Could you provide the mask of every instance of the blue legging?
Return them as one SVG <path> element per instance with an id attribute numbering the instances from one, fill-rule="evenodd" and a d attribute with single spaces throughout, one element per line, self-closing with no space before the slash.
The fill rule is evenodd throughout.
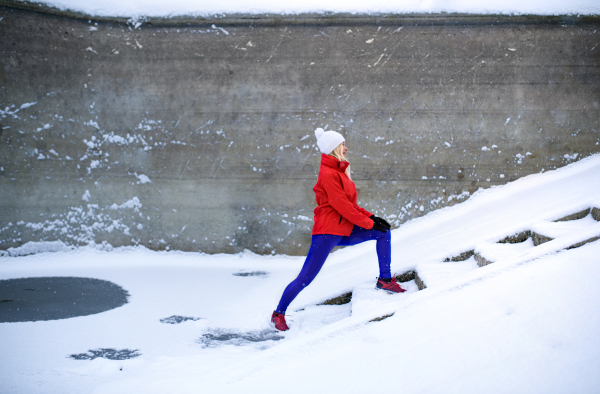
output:
<path id="1" fill-rule="evenodd" d="M 328 234 L 313 235 L 310 249 L 301 271 L 296 279 L 289 284 L 284 291 L 276 311 L 280 313 L 284 314 L 287 308 L 300 292 L 313 281 L 321 269 L 325 261 L 332 249 L 336 246 L 348 246 L 357 244 L 371 240 L 377 240 L 376 249 L 379 263 L 380 277 L 386 279 L 391 277 L 390 267 L 391 257 L 391 234 L 389 230 L 385 233 L 374 229 L 368 230 L 355 225 L 349 236 L 332 235 Z"/>

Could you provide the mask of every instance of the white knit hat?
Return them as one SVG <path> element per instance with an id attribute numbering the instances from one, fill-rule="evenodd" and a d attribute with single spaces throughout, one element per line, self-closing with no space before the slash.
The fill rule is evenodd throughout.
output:
<path id="1" fill-rule="evenodd" d="M 317 128 L 315 131 L 315 135 L 317 139 L 317 144 L 321 152 L 325 154 L 329 154 L 339 145 L 345 141 L 344 137 L 339 133 L 333 130 L 325 131 L 321 128 Z"/>

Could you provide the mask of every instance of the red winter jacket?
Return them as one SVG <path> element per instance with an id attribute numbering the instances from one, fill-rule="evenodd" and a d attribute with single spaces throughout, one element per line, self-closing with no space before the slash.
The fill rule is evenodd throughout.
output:
<path id="1" fill-rule="evenodd" d="M 356 205 L 357 197 L 356 187 L 353 181 L 348 178 L 344 171 L 348 166 L 349 162 L 342 162 L 330 155 L 322 154 L 318 180 L 313 189 L 316 195 L 317 206 L 314 210 L 314 223 L 312 234 L 329 234 L 347 236 L 351 234 L 354 225 L 367 229 L 373 228 L 373 221 L 369 218 L 373 214 Z"/>

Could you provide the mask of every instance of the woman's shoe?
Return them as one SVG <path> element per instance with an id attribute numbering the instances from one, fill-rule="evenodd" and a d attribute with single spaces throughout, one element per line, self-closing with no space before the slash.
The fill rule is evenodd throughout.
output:
<path id="1" fill-rule="evenodd" d="M 275 310 L 272 315 L 271 322 L 277 330 L 282 331 L 286 331 L 290 329 L 287 325 L 284 314 L 277 313 Z"/>
<path id="2" fill-rule="evenodd" d="M 397 283 L 395 278 L 391 278 L 388 283 L 381 278 L 378 278 L 378 280 L 376 286 L 377 289 L 385 290 L 392 293 L 402 293 L 406 291 L 405 289 L 404 289 Z"/>

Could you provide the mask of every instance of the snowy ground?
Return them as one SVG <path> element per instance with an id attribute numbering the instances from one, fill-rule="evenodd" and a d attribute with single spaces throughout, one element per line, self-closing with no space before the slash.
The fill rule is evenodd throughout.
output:
<path id="1" fill-rule="evenodd" d="M 216 2 L 185 0 L 172 0 L 167 2 L 160 0 L 104 0 L 100 2 L 91 0 L 42 0 L 41 3 L 64 10 L 78 11 L 89 15 L 132 17 L 165 17 L 183 15 L 196 15 L 203 16 L 241 13 L 254 14 L 271 13 L 288 14 L 311 13 L 436 13 L 444 12 L 453 13 L 488 14 L 534 14 L 538 15 L 587 14 L 600 14 L 600 5 L 597 0 L 574 0 L 570 1 L 556 0 L 507 0 L 500 2 L 493 2 L 481 0 L 402 0 L 398 1 L 384 0 L 372 0 L 367 2 L 360 0 L 289 0 L 284 2 L 275 0 L 255 0 L 251 1 L 235 0 L 224 0 Z"/>
<path id="2" fill-rule="evenodd" d="M 414 281 L 404 284 L 410 291 L 397 296 L 374 290 L 377 265 L 373 242 L 342 249 L 331 255 L 319 276 L 289 307 L 290 332 L 278 333 L 269 328 L 268 319 L 286 285 L 296 276 L 303 262 L 303 257 L 239 255 L 210 255 L 176 252 L 154 252 L 141 248 L 123 248 L 106 251 L 93 247 L 16 257 L 0 256 L 0 279 L 40 276 L 76 276 L 108 280 L 122 286 L 131 296 L 127 305 L 95 315 L 52 321 L 0 323 L 0 385 L 2 393 L 234 393 L 260 393 L 277 390 L 291 393 L 324 392 L 365 393 L 376 389 L 418 393 L 595 393 L 600 392 L 600 285 L 600 240 L 568 251 L 569 246 L 600 235 L 600 223 L 589 217 L 569 222 L 552 221 L 590 207 L 600 207 L 600 154 L 558 170 L 527 177 L 505 185 L 477 192 L 465 202 L 412 221 L 392 232 L 392 270 L 399 273 L 414 269 L 428 288 L 419 292 Z M 99 349 L 136 350 L 139 356 L 123 360 L 106 359 L 78 360 L 69 357 Z M 532 228 L 556 239 L 535 247 L 530 239 L 520 244 L 497 244 L 502 238 Z M 471 250 L 495 263 L 479 268 L 473 257 L 456 263 L 443 260 Z M 324 300 L 352 290 L 352 301 L 344 305 L 317 305 Z M 160 321 L 173 316 L 194 318 L 175 325 Z M 370 320 L 387 315 L 393 315 L 376 323 Z"/>

